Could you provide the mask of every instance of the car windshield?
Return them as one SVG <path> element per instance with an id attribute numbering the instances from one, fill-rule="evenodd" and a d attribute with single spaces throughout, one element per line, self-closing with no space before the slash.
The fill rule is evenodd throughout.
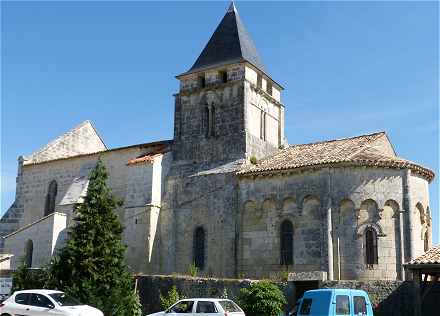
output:
<path id="1" fill-rule="evenodd" d="M 167 312 L 176 313 L 191 313 L 192 311 L 194 302 L 192 301 L 181 301 L 172 306 Z"/>
<path id="2" fill-rule="evenodd" d="M 48 295 L 55 300 L 60 306 L 69 306 L 84 305 L 76 299 L 64 293 L 54 293 Z"/>
<path id="3" fill-rule="evenodd" d="M 240 308 L 232 301 L 228 300 L 221 300 L 223 301 L 219 301 L 220 306 L 221 305 L 225 312 L 229 312 L 231 313 L 238 312 L 242 312 Z"/>

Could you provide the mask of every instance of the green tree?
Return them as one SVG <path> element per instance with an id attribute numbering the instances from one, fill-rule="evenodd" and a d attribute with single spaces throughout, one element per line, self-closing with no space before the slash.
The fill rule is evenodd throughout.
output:
<path id="1" fill-rule="evenodd" d="M 48 272 L 46 268 L 38 269 L 29 269 L 23 262 L 14 272 L 12 276 L 13 282 L 11 290 L 11 294 L 18 290 L 37 289 L 46 287 L 46 283 L 48 279 Z"/>
<path id="2" fill-rule="evenodd" d="M 168 291 L 166 295 L 163 296 L 161 292 L 159 297 L 160 301 L 160 306 L 161 310 L 165 310 L 172 306 L 175 303 L 180 300 L 185 298 L 185 296 L 179 293 L 177 290 L 176 286 L 172 286 L 170 290 Z"/>
<path id="3" fill-rule="evenodd" d="M 134 291 L 133 280 L 128 270 L 124 260 L 125 247 L 122 242 L 122 235 L 123 229 L 115 212 L 116 208 L 121 204 L 112 194 L 107 185 L 108 176 L 104 165 L 100 159 L 90 176 L 88 190 L 83 203 L 75 205 L 75 223 L 69 231 L 69 238 L 66 245 L 53 260 L 50 267 L 50 283 L 54 286 L 77 298 L 84 303 L 94 306 L 102 310 L 106 316 L 135 316 L 142 315 L 138 296 Z"/>
<path id="4" fill-rule="evenodd" d="M 244 309 L 246 316 L 276 316 L 282 313 L 287 302 L 281 290 L 273 283 L 266 281 L 252 283 L 248 288 L 241 289 L 239 295 L 239 300 L 240 306 Z"/>

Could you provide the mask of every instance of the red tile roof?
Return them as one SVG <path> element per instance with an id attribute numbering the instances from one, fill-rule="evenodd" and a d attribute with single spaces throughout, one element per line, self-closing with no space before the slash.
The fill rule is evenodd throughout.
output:
<path id="1" fill-rule="evenodd" d="M 165 144 L 160 144 L 155 147 L 149 152 L 141 155 L 128 161 L 126 165 L 132 165 L 142 163 L 152 163 L 156 157 L 163 155 L 165 152 L 169 151 L 169 146 Z"/>
<path id="2" fill-rule="evenodd" d="M 426 252 L 420 256 L 412 260 L 409 264 L 440 264 L 440 245 L 434 245 Z"/>
<path id="3" fill-rule="evenodd" d="M 85 157 L 97 156 L 104 155 L 107 153 L 120 151 L 129 149 L 134 148 L 138 148 L 141 150 L 143 150 L 160 145 L 164 145 L 169 146 L 172 144 L 173 140 L 165 140 L 163 141 L 159 141 L 155 142 L 145 143 L 138 144 L 126 146 L 114 148 L 109 149 L 90 153 L 74 155 L 74 156 L 59 158 L 45 161 L 28 163 L 24 164 L 25 167 L 28 166 L 44 164 L 59 161 L 75 159 Z"/>
<path id="4" fill-rule="evenodd" d="M 295 145 L 286 148 L 268 157 L 264 158 L 254 165 L 247 165 L 237 174 L 242 175 L 264 174 L 276 171 L 288 170 L 302 168 L 316 168 L 328 166 L 367 166 L 393 168 L 401 169 L 408 168 L 424 176 L 430 181 L 434 178 L 434 173 L 429 169 L 381 150 L 375 143 L 380 138 L 387 136 L 384 132 L 377 133 L 349 138 L 307 144 Z"/>

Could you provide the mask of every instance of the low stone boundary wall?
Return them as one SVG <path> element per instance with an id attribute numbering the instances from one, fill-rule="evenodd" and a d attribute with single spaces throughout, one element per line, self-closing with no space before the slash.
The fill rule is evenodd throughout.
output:
<path id="1" fill-rule="evenodd" d="M 256 280 L 223 279 L 203 278 L 194 278 L 182 276 L 168 276 L 153 275 L 149 276 L 139 276 L 137 285 L 143 310 L 146 314 L 160 311 L 159 298 L 161 292 L 164 296 L 175 285 L 180 294 L 181 293 L 190 298 L 201 297 L 223 297 L 226 292 L 228 298 L 234 300 L 237 298 L 241 288 L 247 287 Z M 379 281 L 321 281 L 317 284 L 319 288 L 348 288 L 365 290 L 369 295 L 373 305 L 378 307 L 374 316 L 413 316 L 413 287 L 412 282 L 408 281 L 404 282 L 400 281 Z M 274 281 L 284 293 L 290 304 L 294 303 L 295 281 L 283 282 Z"/>
<path id="2" fill-rule="evenodd" d="M 164 296 L 175 285 L 178 291 L 178 292 L 189 298 L 204 297 L 223 297 L 225 293 L 227 293 L 227 297 L 233 300 L 237 297 L 241 288 L 248 287 L 252 281 L 250 280 L 222 279 L 181 277 L 179 276 L 169 276 L 154 275 L 150 276 L 142 276 L 138 277 L 137 285 L 142 306 L 144 313 L 153 313 L 160 310 L 159 298 L 161 292 Z"/>

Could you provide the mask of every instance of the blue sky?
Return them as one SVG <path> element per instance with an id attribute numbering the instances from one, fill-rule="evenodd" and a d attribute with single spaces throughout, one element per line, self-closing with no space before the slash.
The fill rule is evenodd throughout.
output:
<path id="1" fill-rule="evenodd" d="M 109 147 L 114 147 L 172 138 L 173 110 L 173 93 L 177 92 L 178 82 L 173 76 L 188 70 L 206 43 L 228 7 L 228 2 L 2 2 L 1 194 L 1 212 L 5 211 L 14 199 L 17 156 L 28 154 L 86 119 L 92 120 Z M 286 134 L 291 144 L 345 137 L 382 130 L 387 132 L 400 156 L 420 163 L 438 172 L 439 145 L 438 88 L 438 4 L 434 2 L 241 2 L 236 3 L 241 17 L 254 40 L 272 77 L 286 88 L 282 98 L 286 108 Z M 434 213 L 434 242 L 439 242 L 439 207 L 438 182 L 437 178 L 430 186 L 432 209 Z"/>

